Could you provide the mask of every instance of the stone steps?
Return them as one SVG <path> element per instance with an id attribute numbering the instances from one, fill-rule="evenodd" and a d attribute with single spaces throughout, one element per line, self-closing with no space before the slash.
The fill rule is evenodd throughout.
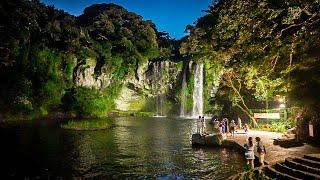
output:
<path id="1" fill-rule="evenodd" d="M 294 161 L 301 164 L 306 165 L 313 168 L 318 168 L 319 170 L 320 166 L 320 161 L 315 161 L 304 158 L 298 157 L 294 158 L 293 161 Z"/>
<path id="2" fill-rule="evenodd" d="M 286 158 L 285 163 L 285 165 L 291 168 L 292 168 L 303 171 L 308 172 L 314 174 L 320 174 L 320 169 L 311 167 L 303 164 L 298 163 L 292 160 L 294 159 L 290 158 Z"/>
<path id="3" fill-rule="evenodd" d="M 307 154 L 309 155 L 304 155 L 304 158 L 307 159 L 318 162 L 320 162 L 320 154 Z"/>
<path id="4" fill-rule="evenodd" d="M 257 179 L 261 179 L 260 174 L 261 171 L 264 172 L 265 177 L 263 178 L 262 179 L 282 179 L 295 180 L 299 179 L 316 180 L 320 180 L 320 154 L 315 154 L 313 155 L 305 155 L 304 157 L 286 158 L 284 162 L 279 162 L 273 165 L 267 165 L 263 167 L 257 168 L 250 172 L 240 173 L 236 175 L 229 179 L 239 180 L 237 179 L 246 179 L 250 178 Z"/>
<path id="5" fill-rule="evenodd" d="M 307 180 L 316 179 L 320 179 L 320 176 L 303 171 L 292 168 L 289 167 L 282 163 L 277 163 L 273 166 L 274 168 L 274 169 L 278 171 L 291 176 L 296 178 L 303 179 L 309 179 Z"/>
<path id="6" fill-rule="evenodd" d="M 264 171 L 266 176 L 273 178 L 279 179 L 294 180 L 298 180 L 301 178 L 297 178 L 284 173 L 278 171 L 272 167 L 270 166 L 268 166 L 263 169 Z"/>

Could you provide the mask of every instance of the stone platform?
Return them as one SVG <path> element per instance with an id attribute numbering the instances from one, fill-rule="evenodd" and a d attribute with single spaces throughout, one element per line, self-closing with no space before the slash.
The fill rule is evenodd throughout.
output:
<path id="1" fill-rule="evenodd" d="M 223 137 L 221 133 L 217 133 L 209 134 L 208 135 L 196 133 L 192 135 L 192 145 L 195 146 L 218 146 L 222 145 Z"/>

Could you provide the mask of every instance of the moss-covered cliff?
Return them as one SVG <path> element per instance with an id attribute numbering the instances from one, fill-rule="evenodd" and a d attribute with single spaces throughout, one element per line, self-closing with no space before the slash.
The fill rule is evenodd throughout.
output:
<path id="1" fill-rule="evenodd" d="M 161 85 L 166 96 L 177 80 L 179 71 L 175 62 L 169 61 L 169 57 L 173 54 L 175 49 L 171 42 L 173 42 L 166 33 L 158 32 L 154 24 L 150 21 L 146 21 L 140 16 L 114 4 L 98 4 L 87 7 L 82 15 L 75 17 L 53 7 L 44 5 L 38 1 L 14 0 L 5 0 L 0 2 L 0 24 L 1 56 L 0 63 L 0 100 L 1 114 L 5 115 L 38 116 L 44 116 L 59 112 L 77 116 L 105 116 L 112 109 L 141 111 L 142 110 L 155 111 L 148 103 L 158 95 L 152 86 L 153 76 L 153 64 L 163 61 L 165 66 L 159 68 L 161 72 L 169 71 L 176 72 L 170 75 L 161 75 Z"/>

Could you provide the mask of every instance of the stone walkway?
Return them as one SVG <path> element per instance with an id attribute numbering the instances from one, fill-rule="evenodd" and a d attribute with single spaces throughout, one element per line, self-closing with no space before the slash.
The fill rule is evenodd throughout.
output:
<path id="1" fill-rule="evenodd" d="M 243 146 L 243 145 L 246 141 L 247 138 L 251 136 L 251 137 L 255 138 L 256 137 L 260 137 L 262 141 L 266 148 L 267 153 L 265 159 L 265 161 L 269 163 L 269 164 L 273 164 L 279 161 L 283 161 L 288 157 L 301 157 L 305 154 L 320 154 L 320 148 L 305 144 L 303 146 L 297 147 L 285 148 L 281 147 L 278 145 L 273 145 L 273 139 L 278 138 L 282 136 L 282 133 L 270 132 L 264 131 L 260 131 L 250 130 L 246 135 L 242 130 L 238 130 L 235 134 L 235 138 L 229 135 L 228 134 L 227 139 L 235 141 Z"/>

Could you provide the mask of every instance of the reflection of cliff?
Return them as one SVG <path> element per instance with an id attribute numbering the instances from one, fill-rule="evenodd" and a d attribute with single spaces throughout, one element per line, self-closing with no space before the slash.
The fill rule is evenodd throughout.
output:
<path id="1" fill-rule="evenodd" d="M 154 119 L 156 118 L 120 118 L 116 121 L 123 124 L 123 126 L 114 129 L 116 145 L 118 145 L 119 155 L 119 161 L 121 165 L 131 165 L 130 170 L 134 169 L 137 173 L 156 173 L 167 172 L 176 168 L 182 164 L 189 162 L 185 162 L 185 155 L 183 151 L 183 147 L 189 147 L 189 140 L 184 137 L 189 137 L 184 133 L 190 133 L 183 130 L 190 127 L 178 127 L 181 126 L 189 126 L 186 124 L 181 124 L 181 122 L 164 118 Z M 132 162 L 136 162 L 135 166 Z M 144 163 L 148 161 L 148 165 Z M 125 157 L 127 158 L 120 158 Z"/>

